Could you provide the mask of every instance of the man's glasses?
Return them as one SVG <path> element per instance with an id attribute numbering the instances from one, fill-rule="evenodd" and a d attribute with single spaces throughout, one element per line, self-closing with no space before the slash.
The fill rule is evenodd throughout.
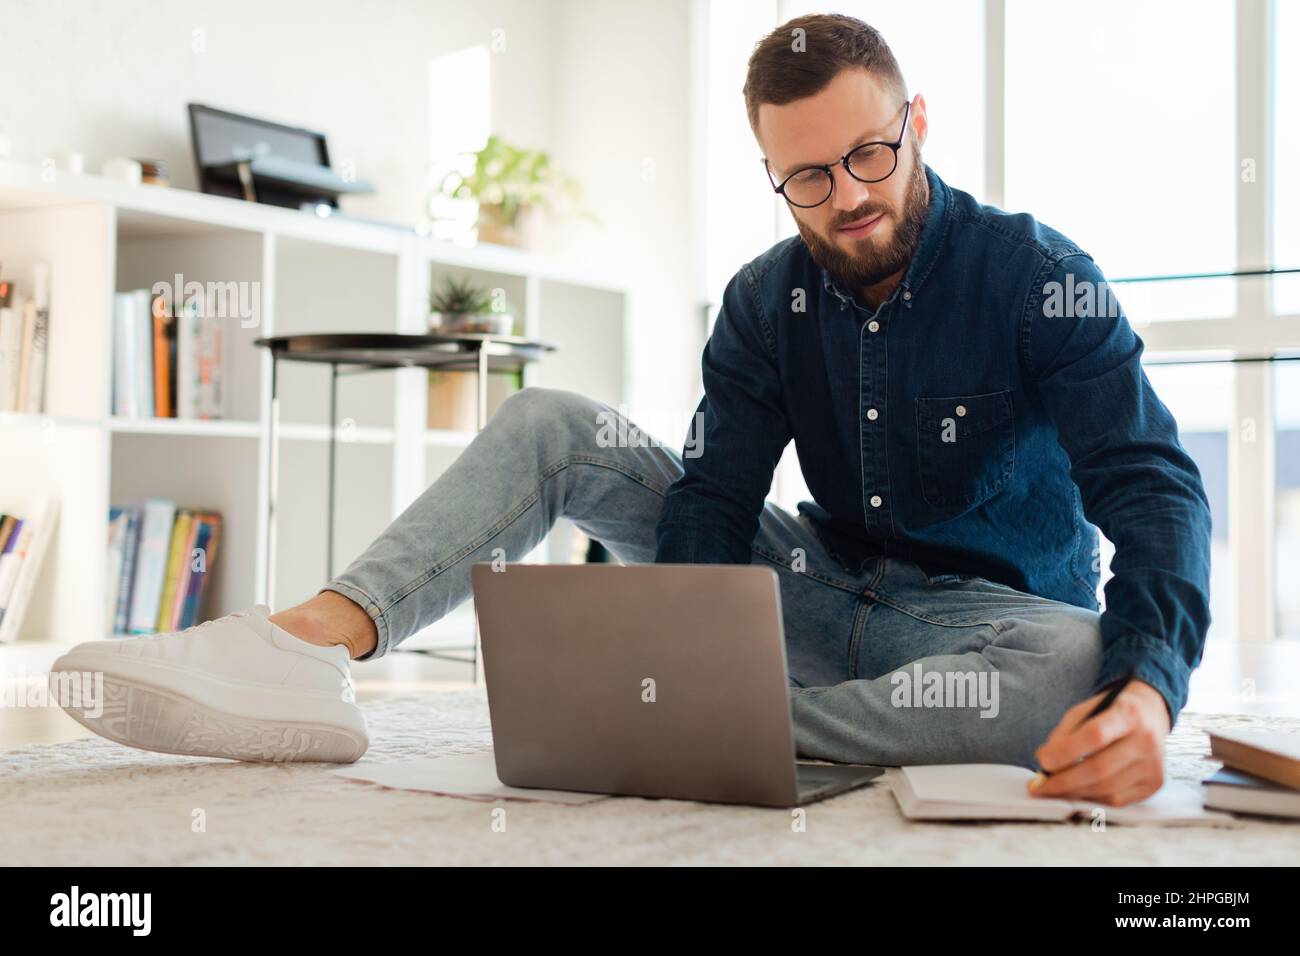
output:
<path id="1" fill-rule="evenodd" d="M 887 179 L 897 167 L 898 155 L 906 134 L 910 106 L 910 101 L 904 105 L 904 118 L 898 139 L 893 142 L 869 142 L 855 148 L 834 163 L 802 168 L 792 173 L 778 185 L 772 175 L 772 168 L 765 158 L 763 162 L 775 192 L 781 195 L 792 205 L 802 208 L 812 208 L 820 205 L 831 197 L 834 187 L 833 167 L 842 164 L 852 177 L 864 183 L 875 183 Z"/>

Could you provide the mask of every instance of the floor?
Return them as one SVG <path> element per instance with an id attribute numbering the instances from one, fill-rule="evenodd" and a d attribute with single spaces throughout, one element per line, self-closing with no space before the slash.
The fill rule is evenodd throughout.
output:
<path id="1" fill-rule="evenodd" d="M 344 777 L 338 768 L 318 763 L 278 764 L 199 759 L 133 750 L 93 736 L 53 746 L 0 751 L 0 840 L 6 864 L 15 866 L 362 865 L 947 865 L 1156 866 L 1293 865 L 1300 856 L 1300 825 L 1261 818 L 1216 819 L 1216 827 L 1177 829 L 1108 825 L 1094 807 L 1078 823 L 955 823 L 909 821 L 901 815 L 892 792 L 891 771 L 866 787 L 790 811 L 665 799 L 609 798 L 578 807 L 538 802 L 467 800 L 385 788 Z M 372 743 L 362 762 L 390 763 L 433 755 L 481 753 L 492 747 L 486 697 L 480 689 L 387 696 L 365 704 Z M 1193 787 L 1209 774 L 1207 731 L 1247 727 L 1300 734 L 1300 718 L 1186 714 L 1166 744 L 1168 779 Z"/>
<path id="2" fill-rule="evenodd" d="M 1246 714 L 1300 718 L 1300 686 L 1293 678 L 1300 673 L 1300 640 L 1281 640 L 1266 644 L 1211 643 L 1207 645 L 1202 665 L 1194 674 L 1186 711 L 1194 713 Z M 353 664 L 353 676 L 359 701 L 365 701 L 470 688 L 470 665 L 399 651 L 378 660 Z M 0 751 L 30 744 L 73 740 L 91 735 L 58 708 L 10 707 L 0 710 Z"/>

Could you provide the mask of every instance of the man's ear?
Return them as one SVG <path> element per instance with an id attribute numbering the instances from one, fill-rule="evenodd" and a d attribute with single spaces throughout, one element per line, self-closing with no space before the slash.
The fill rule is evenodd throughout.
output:
<path id="1" fill-rule="evenodd" d="M 928 117 L 924 98 L 921 94 L 917 94 L 914 99 L 909 118 L 909 122 L 916 134 L 918 148 L 923 147 L 928 136 Z"/>

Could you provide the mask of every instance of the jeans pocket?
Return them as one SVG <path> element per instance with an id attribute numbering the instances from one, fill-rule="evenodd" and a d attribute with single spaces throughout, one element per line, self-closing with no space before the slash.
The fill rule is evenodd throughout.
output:
<path id="1" fill-rule="evenodd" d="M 945 397 L 920 397 L 916 399 L 917 431 L 917 460 L 922 498 L 936 513 L 936 519 L 957 516 L 983 503 L 1002 489 L 1012 477 L 1015 453 L 1015 429 L 1009 390 L 978 395 Z"/>

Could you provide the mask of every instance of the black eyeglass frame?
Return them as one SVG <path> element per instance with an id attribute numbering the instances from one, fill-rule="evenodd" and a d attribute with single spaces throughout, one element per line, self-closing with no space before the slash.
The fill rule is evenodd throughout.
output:
<path id="1" fill-rule="evenodd" d="M 835 181 L 833 170 L 836 165 L 843 165 L 849 175 L 861 182 L 870 184 L 884 181 L 896 171 L 898 162 L 898 152 L 905 140 L 910 114 L 910 100 L 904 104 L 904 117 L 899 136 L 895 142 L 884 142 L 876 141 L 860 144 L 833 163 L 805 165 L 792 172 L 778 185 L 772 175 L 772 169 L 766 157 L 762 158 L 766 173 L 775 192 L 783 197 L 790 204 L 799 208 L 815 208 L 823 204 L 833 196 Z M 793 177 L 812 169 L 824 170 L 832 185 L 825 198 L 814 204 L 806 205 L 795 202 L 785 193 L 786 186 Z M 890 171 L 883 176 L 875 179 L 866 179 L 854 173 L 850 160 L 853 154 L 869 147 L 886 147 L 892 151 L 893 161 Z"/>

